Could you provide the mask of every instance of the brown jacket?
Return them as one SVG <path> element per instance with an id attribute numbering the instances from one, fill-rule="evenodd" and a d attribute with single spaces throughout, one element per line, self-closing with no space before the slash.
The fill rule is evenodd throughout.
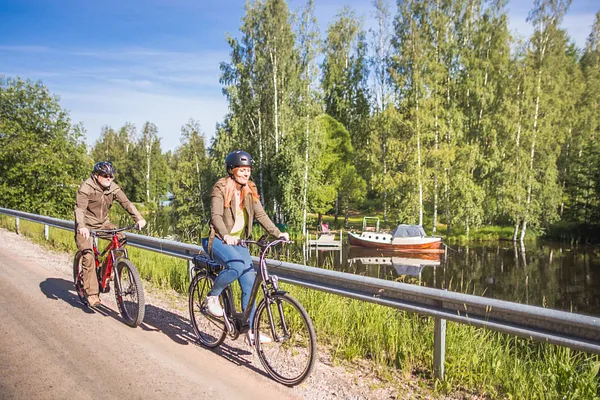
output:
<path id="1" fill-rule="evenodd" d="M 211 198 L 211 215 L 208 248 L 209 253 L 212 258 L 212 245 L 216 236 L 222 240 L 224 236 L 230 233 L 234 225 L 235 219 L 233 207 L 225 208 L 225 191 L 227 178 L 222 178 L 216 182 L 213 188 Z M 280 236 L 281 232 L 270 219 L 264 210 L 260 202 L 253 199 L 249 193 L 244 202 L 246 211 L 248 215 L 248 220 L 245 234 L 242 238 L 251 238 L 253 222 L 255 217 L 262 227 L 270 234 L 276 237 Z M 256 188 L 255 182 L 249 181 L 247 185 Z"/>
<path id="2" fill-rule="evenodd" d="M 144 218 L 130 201 L 118 185 L 112 182 L 109 188 L 103 189 L 92 175 L 79 188 L 76 196 L 75 213 L 75 231 L 82 227 L 86 227 L 89 229 L 100 229 L 105 223 L 109 222 L 109 211 L 114 200 L 117 200 L 122 206 L 132 217 L 137 222 Z"/>

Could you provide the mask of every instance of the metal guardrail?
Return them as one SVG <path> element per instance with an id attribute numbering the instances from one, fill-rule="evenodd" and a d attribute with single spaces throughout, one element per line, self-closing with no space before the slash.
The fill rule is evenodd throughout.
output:
<path id="1" fill-rule="evenodd" d="M 268 259 L 267 265 L 282 281 L 317 290 L 430 316 L 435 319 L 434 336 L 434 371 L 438 377 L 444 378 L 445 326 L 447 320 L 484 328 L 593 353 L 600 354 L 600 318 L 488 298 L 350 274 Z M 188 244 L 136 234 L 127 233 L 128 244 L 151 251 L 190 260 L 193 255 L 204 252 L 200 246 Z M 59 228 L 70 230 L 74 229 L 74 222 L 1 208 L 0 213 L 16 217 L 17 225 L 20 218 Z"/>

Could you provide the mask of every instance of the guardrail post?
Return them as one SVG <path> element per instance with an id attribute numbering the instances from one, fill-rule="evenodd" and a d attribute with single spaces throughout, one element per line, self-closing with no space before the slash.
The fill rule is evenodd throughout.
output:
<path id="1" fill-rule="evenodd" d="M 434 323 L 434 376 L 443 381 L 444 377 L 444 368 L 445 350 L 446 328 L 446 320 L 436 317 Z"/>
<path id="2" fill-rule="evenodd" d="M 49 226 L 46 224 L 44 224 L 44 236 L 45 240 L 49 240 Z"/>
<path id="3" fill-rule="evenodd" d="M 193 269 L 194 265 L 192 259 L 188 259 L 188 273 L 190 281 L 191 282 L 193 278 Z M 190 252 L 188 251 L 187 250 L 186 254 L 190 255 Z"/>
<path id="4" fill-rule="evenodd" d="M 16 234 L 20 234 L 19 228 L 20 222 L 20 221 L 19 217 L 15 217 L 15 228 Z"/>

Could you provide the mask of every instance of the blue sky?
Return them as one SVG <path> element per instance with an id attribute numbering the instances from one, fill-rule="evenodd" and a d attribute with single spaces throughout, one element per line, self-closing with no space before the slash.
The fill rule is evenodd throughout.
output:
<path id="1" fill-rule="evenodd" d="M 106 0 L 100 1 L 76 0 L 0 0 L 0 74 L 40 80 L 61 98 L 61 105 L 70 111 L 73 122 L 83 122 L 87 130 L 87 141 L 91 146 L 98 137 L 102 126 L 109 125 L 118 130 L 125 122 L 133 122 L 139 129 L 145 121 L 153 121 L 158 127 L 163 150 L 174 150 L 180 143 L 180 128 L 190 118 L 198 119 L 207 137 L 214 135 L 215 124 L 222 121 L 228 109 L 219 82 L 219 63 L 229 59 L 229 48 L 225 39 L 227 33 L 236 36 L 244 13 L 244 1 L 222 0 Z M 589 0 L 574 0 L 563 24 L 579 47 L 583 47 L 600 6 Z M 327 24 L 345 4 L 355 8 L 357 15 L 364 16 L 366 27 L 373 26 L 371 0 L 316 0 L 316 13 L 324 36 Z M 509 0 L 510 30 L 525 38 L 533 30 L 525 20 L 534 0 Z M 287 2 L 291 10 L 299 10 L 305 0 L 292 0 Z"/>

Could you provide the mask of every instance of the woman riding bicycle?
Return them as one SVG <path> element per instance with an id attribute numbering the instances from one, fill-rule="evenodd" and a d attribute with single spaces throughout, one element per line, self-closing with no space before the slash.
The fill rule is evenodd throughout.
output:
<path id="1" fill-rule="evenodd" d="M 240 239 L 251 238 L 253 221 L 256 218 L 262 227 L 270 234 L 276 237 L 284 237 L 287 241 L 290 235 L 281 232 L 273 223 L 263 209 L 256 186 L 250 179 L 253 161 L 250 155 L 243 151 L 235 151 L 228 154 L 225 160 L 228 176 L 218 180 L 212 189 L 210 231 L 208 245 L 208 252 L 213 259 L 225 267 L 215 280 L 213 287 L 206 297 L 206 306 L 209 313 L 216 317 L 223 317 L 223 311 L 218 297 L 225 288 L 237 279 L 240 285 L 242 293 L 242 307 L 244 311 L 248 306 L 250 293 L 255 279 L 254 265 L 248 249 L 238 244 Z M 249 321 L 251 327 L 254 318 L 255 304 L 251 304 L 252 308 Z M 253 332 L 248 330 L 248 342 L 253 343 Z M 261 336 L 261 342 L 266 339 Z"/>

